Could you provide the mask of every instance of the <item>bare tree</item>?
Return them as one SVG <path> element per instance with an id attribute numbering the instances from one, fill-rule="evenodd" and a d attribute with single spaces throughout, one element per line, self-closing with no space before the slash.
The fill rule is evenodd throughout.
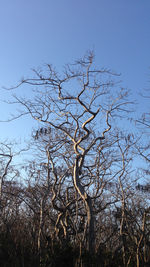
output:
<path id="1" fill-rule="evenodd" d="M 95 251 L 95 215 L 99 213 L 102 209 L 97 203 L 102 194 L 107 183 L 116 177 L 118 170 L 116 166 L 115 144 L 118 142 L 118 134 L 116 134 L 116 118 L 121 118 L 121 114 L 128 112 L 127 104 L 129 104 L 126 91 L 118 88 L 117 84 L 112 80 L 117 76 L 109 70 L 105 69 L 98 69 L 93 67 L 94 58 L 93 53 L 89 52 L 84 58 L 75 62 L 75 64 L 66 65 L 62 77 L 53 69 L 51 65 L 47 65 L 45 72 L 34 70 L 35 77 L 22 80 L 18 87 L 22 85 L 34 86 L 35 97 L 29 99 L 16 96 L 14 102 L 22 106 L 24 110 L 13 119 L 28 114 L 35 120 L 41 123 L 41 128 L 34 134 L 37 141 L 39 136 L 50 131 L 50 139 L 45 148 L 47 155 L 47 170 L 51 176 L 52 190 L 52 204 L 58 215 L 55 229 L 58 235 L 59 225 L 61 225 L 65 237 L 68 230 L 68 225 L 67 220 L 71 220 L 72 226 L 75 230 L 79 222 L 84 218 L 84 230 L 82 234 L 82 239 L 91 253 Z M 110 199 L 107 204 L 115 200 Z M 74 213 L 74 219 L 71 218 Z M 76 217 L 76 224 L 74 220 Z"/>
<path id="2" fill-rule="evenodd" d="M 3 207 L 2 205 L 2 201 L 3 187 L 5 179 L 6 178 L 10 168 L 10 166 L 12 159 L 13 155 L 12 154 L 11 147 L 8 145 L 2 143 L 0 147 L 0 162 L 1 166 L 0 173 L 0 211 L 2 212 Z"/>

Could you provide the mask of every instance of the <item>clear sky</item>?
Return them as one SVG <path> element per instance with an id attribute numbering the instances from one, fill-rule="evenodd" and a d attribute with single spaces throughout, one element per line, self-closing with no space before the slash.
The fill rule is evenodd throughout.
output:
<path id="1" fill-rule="evenodd" d="M 39 66 L 45 63 L 51 63 L 59 68 L 64 64 L 70 62 L 84 55 L 87 50 L 94 49 L 96 57 L 96 65 L 103 67 L 107 67 L 121 74 L 122 84 L 126 87 L 131 89 L 134 95 L 139 91 L 150 86 L 150 68 L 150 0 L 51 0 L 0 0 L 0 89 L 3 86 L 9 87 L 14 84 L 24 76 L 30 75 L 32 68 Z M 31 122 L 26 119 L 10 123 L 0 123 L 0 139 L 23 136 L 22 137 L 29 135 L 32 126 Z M 6 105 L 0 102 L 0 120 L 7 119 L 9 112 L 14 113 L 14 107 Z M 8 98 L 8 93 L 0 90 L 0 100 Z"/>

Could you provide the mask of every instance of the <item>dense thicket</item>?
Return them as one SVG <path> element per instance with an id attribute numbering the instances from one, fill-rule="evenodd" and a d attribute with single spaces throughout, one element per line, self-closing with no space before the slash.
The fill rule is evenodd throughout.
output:
<path id="1" fill-rule="evenodd" d="M 98 204 L 101 205 L 101 212 L 96 216 L 95 223 L 96 247 L 94 253 L 90 255 L 85 246 L 85 244 L 81 244 L 81 240 L 84 231 L 85 219 L 81 217 L 75 230 L 72 221 L 74 218 L 74 211 L 69 215 L 67 229 L 67 237 L 65 237 L 61 223 L 58 226 L 58 216 L 51 203 L 49 194 L 45 197 L 45 186 L 35 181 L 35 184 L 23 186 L 13 182 L 8 182 L 4 183 L 3 195 L 1 207 L 0 242 L 0 258 L 1 266 L 79 266 L 125 266 L 123 262 L 123 252 L 125 253 L 126 261 L 126 266 L 137 266 L 137 251 L 139 254 L 139 266 L 149 266 L 150 237 L 150 210 L 147 206 L 146 199 L 148 193 L 142 192 L 142 198 L 140 192 L 133 188 L 127 192 L 126 205 L 124 211 L 118 193 L 118 200 L 113 204 L 105 205 L 107 198 L 99 199 Z"/>

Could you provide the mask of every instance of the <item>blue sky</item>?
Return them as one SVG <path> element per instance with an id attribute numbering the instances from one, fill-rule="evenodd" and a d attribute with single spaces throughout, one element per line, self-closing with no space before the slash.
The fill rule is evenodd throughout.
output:
<path id="1" fill-rule="evenodd" d="M 0 89 L 3 86 L 9 87 L 14 84 L 23 77 L 31 74 L 31 69 L 40 66 L 45 63 L 51 63 L 59 69 L 65 64 L 83 56 L 87 50 L 94 49 L 96 58 L 96 65 L 102 67 L 107 67 L 117 72 L 122 74 L 121 78 L 123 86 L 131 89 L 133 94 L 139 102 L 138 92 L 150 86 L 150 23 L 150 0 L 144 0 L 75 0 L 0 0 Z M 0 123 L 1 140 L 8 138 L 24 138 L 29 136 L 31 129 L 34 125 L 28 118 L 10 123 Z M 15 113 L 15 107 L 4 104 L 0 102 L 0 120 L 7 119 L 10 113 Z M 9 98 L 8 92 L 0 90 L 0 100 Z M 145 106 L 145 102 L 141 102 L 141 107 Z"/>

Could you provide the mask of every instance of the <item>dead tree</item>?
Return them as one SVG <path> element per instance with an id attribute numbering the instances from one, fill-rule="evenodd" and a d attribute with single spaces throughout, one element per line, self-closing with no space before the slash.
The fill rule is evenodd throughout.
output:
<path id="1" fill-rule="evenodd" d="M 47 150 L 52 176 L 52 193 L 53 191 L 52 202 L 53 208 L 57 210 L 58 216 L 56 227 L 56 232 L 58 229 L 58 224 L 62 226 L 64 234 L 66 236 L 67 224 L 66 218 L 70 217 L 70 209 L 74 210 L 76 215 L 76 221 L 80 217 L 85 217 L 84 231 L 81 239 L 87 244 L 88 251 L 92 253 L 95 249 L 95 215 L 102 209 L 94 206 L 95 201 L 100 197 L 106 184 L 104 181 L 113 166 L 114 160 L 109 161 L 111 147 L 117 142 L 118 137 L 115 133 L 115 116 L 120 117 L 122 112 L 128 111 L 124 106 L 128 104 L 127 93 L 124 89 L 119 90 L 112 78 L 117 76 L 109 70 L 105 69 L 97 69 L 93 67 L 94 57 L 93 53 L 89 52 L 83 59 L 77 61 L 72 65 L 67 65 L 64 70 L 63 75 L 58 75 L 51 65 L 47 65 L 47 69 L 45 73 L 34 70 L 36 77 L 25 79 L 18 84 L 17 88 L 23 85 L 33 86 L 37 88 L 35 98 L 29 100 L 15 95 L 15 102 L 24 107 L 24 111 L 21 115 L 28 114 L 35 120 L 41 123 L 41 132 L 38 131 L 35 139 L 38 141 L 39 137 L 43 133 L 43 129 L 47 129 L 45 136 L 47 135 L 48 129 L 51 129 L 49 144 Z M 68 195 L 74 194 L 74 201 Z M 65 173 L 60 173 L 60 167 L 63 171 L 62 165 Z M 105 148 L 107 150 L 108 160 L 106 157 Z M 19 113 L 15 118 L 20 117 Z"/>

